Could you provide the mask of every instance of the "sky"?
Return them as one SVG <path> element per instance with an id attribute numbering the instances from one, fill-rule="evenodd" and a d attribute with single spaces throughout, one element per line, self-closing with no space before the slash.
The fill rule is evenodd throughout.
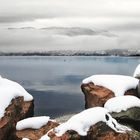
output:
<path id="1" fill-rule="evenodd" d="M 140 50 L 140 41 L 139 37 L 140 31 L 140 0 L 11 0 L 0 0 L 0 52 L 38 52 L 54 50 L 94 50 L 117 49 L 133 49 Z"/>

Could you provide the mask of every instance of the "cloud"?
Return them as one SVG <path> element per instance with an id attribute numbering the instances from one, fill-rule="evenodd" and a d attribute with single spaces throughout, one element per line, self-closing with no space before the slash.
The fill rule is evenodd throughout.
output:
<path id="1" fill-rule="evenodd" d="M 1 5 L 0 6 L 0 21 L 3 22 L 10 22 L 28 20 L 32 20 L 38 18 L 47 18 L 68 17 L 90 17 L 88 18 L 95 17 L 139 17 L 140 15 L 140 1 L 138 0 L 40 0 L 11 0 L 13 1 L 7 0 L 0 0 Z"/>
<path id="2" fill-rule="evenodd" d="M 37 51 L 60 50 L 75 50 L 90 50 L 120 48 L 125 48 L 140 49 L 139 45 L 140 43 L 139 39 L 140 29 L 140 0 L 11 0 L 0 0 L 0 40 L 0 51 L 10 52 L 11 51 Z M 15 30 L 8 30 L 8 28 L 20 28 Z M 40 28 L 46 28 L 46 30 L 40 30 Z M 36 28 L 34 29 L 29 29 L 28 27 Z M 53 30 L 50 28 L 56 28 Z M 93 33 L 95 30 L 95 34 Z"/>
<path id="3" fill-rule="evenodd" d="M 11 30 L 3 29 L 5 30 L 0 30 L 0 37 L 1 35 L 0 42 L 0 52 L 40 52 L 58 50 L 81 50 L 85 51 L 112 49 L 120 48 L 121 49 L 139 49 L 139 46 L 140 42 L 139 37 L 140 31 L 135 31 L 132 33 L 131 31 L 125 32 L 117 32 L 118 37 L 110 36 L 110 37 L 102 35 L 102 32 L 98 34 L 94 35 L 71 36 L 68 36 L 64 34 L 54 34 L 56 33 L 51 34 L 43 30 L 25 29 L 19 29 Z"/>

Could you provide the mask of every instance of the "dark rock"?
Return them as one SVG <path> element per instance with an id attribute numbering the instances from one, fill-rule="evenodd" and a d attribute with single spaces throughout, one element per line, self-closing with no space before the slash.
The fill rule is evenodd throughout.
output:
<path id="1" fill-rule="evenodd" d="M 33 101 L 28 102 L 24 102 L 23 97 L 19 97 L 17 98 L 12 100 L 11 104 L 6 108 L 6 113 L 5 111 L 4 118 L 3 116 L 0 120 L 0 140 L 13 140 L 13 136 L 15 131 L 15 127 L 17 122 L 22 119 L 33 116 L 33 114 L 34 106 Z"/>
<path id="2" fill-rule="evenodd" d="M 138 96 L 140 99 L 140 80 L 139 83 L 137 87 Z"/>
<path id="3" fill-rule="evenodd" d="M 97 123 L 97 124 L 91 127 L 87 137 L 86 136 L 86 140 L 128 140 L 129 138 L 129 134 L 127 133 L 117 133 L 109 127 L 104 123 L 100 122 L 102 123 Z"/>
<path id="4" fill-rule="evenodd" d="M 89 108 L 99 106 L 103 107 L 106 101 L 111 98 L 115 97 L 115 94 L 110 90 L 104 87 L 100 86 L 94 85 L 94 83 L 90 83 L 86 84 L 82 84 L 81 87 L 81 88 L 85 96 L 85 108 Z M 126 91 L 124 95 L 133 95 L 138 97 L 138 94 L 137 89 L 132 89 L 127 91 Z"/>
<path id="5" fill-rule="evenodd" d="M 140 108 L 138 107 L 132 107 L 134 108 L 130 108 L 125 111 L 122 111 L 118 113 L 113 112 L 112 114 L 111 112 L 112 117 L 116 119 L 117 121 L 126 125 L 128 125 L 137 130 L 140 131 Z"/>
<path id="6" fill-rule="evenodd" d="M 140 80 L 140 75 L 138 75 L 136 76 L 134 77 Z"/>

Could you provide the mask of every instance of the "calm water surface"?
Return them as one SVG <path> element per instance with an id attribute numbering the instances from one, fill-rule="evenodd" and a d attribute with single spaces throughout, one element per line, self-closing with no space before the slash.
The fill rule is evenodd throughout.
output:
<path id="1" fill-rule="evenodd" d="M 83 79 L 94 74 L 115 74 L 132 75 L 136 66 L 140 63 L 140 57 L 112 57 L 78 56 L 28 56 L 0 56 L 0 75 L 15 81 L 19 83 L 30 93 L 34 96 L 35 102 L 35 115 L 48 115 L 52 117 L 56 117 L 67 114 L 72 113 L 78 112 L 84 108 L 84 98 L 80 88 L 81 83 L 82 79 Z"/>

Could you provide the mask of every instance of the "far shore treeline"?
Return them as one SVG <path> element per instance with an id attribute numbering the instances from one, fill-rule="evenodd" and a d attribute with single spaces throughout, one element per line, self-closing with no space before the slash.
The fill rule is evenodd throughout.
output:
<path id="1" fill-rule="evenodd" d="M 127 56 L 125 57 L 129 56 L 127 57 L 132 56 L 133 58 L 133 56 L 135 57 L 140 56 L 140 52 L 136 50 L 127 50 L 115 49 L 113 50 L 106 50 L 90 51 L 76 51 L 66 50 L 62 51 L 64 50 L 60 51 L 62 50 L 58 51 L 59 50 L 54 51 L 40 52 L 0 52 L 0 56 Z"/>

